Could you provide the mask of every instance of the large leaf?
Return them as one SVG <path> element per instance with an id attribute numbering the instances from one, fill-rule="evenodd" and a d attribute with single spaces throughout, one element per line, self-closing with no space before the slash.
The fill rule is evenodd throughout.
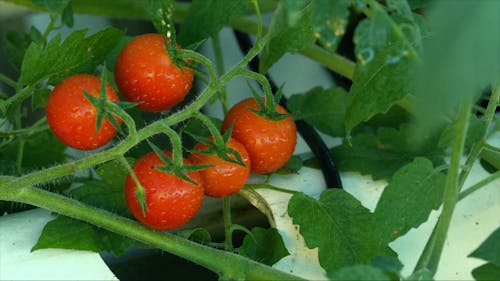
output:
<path id="1" fill-rule="evenodd" d="M 386 275 L 385 275 L 383 271 L 375 267 L 367 265 L 353 265 L 355 266 L 345 267 L 340 269 L 336 271 L 332 274 L 332 280 L 360 280 L 360 281 L 364 280 L 368 281 L 369 280 L 378 280 L 382 281 L 387 280 L 387 281 L 392 280 Z"/>
<path id="2" fill-rule="evenodd" d="M 494 264 L 500 267 L 500 226 L 475 250 L 468 256 L 479 258 Z"/>
<path id="3" fill-rule="evenodd" d="M 357 171 L 363 174 L 370 174 L 374 180 L 385 179 L 390 179 L 397 170 L 407 164 L 413 161 L 415 157 L 422 156 L 431 160 L 434 165 L 440 165 L 444 163 L 443 157 L 446 155 L 443 149 L 437 146 L 437 140 L 439 136 L 429 136 L 425 143 L 417 146 L 410 137 L 413 130 L 411 126 L 403 124 L 400 129 L 382 127 L 378 129 L 376 135 L 369 132 L 356 134 L 350 141 L 350 143 L 345 142 L 341 145 L 332 149 L 333 156 L 337 163 L 340 170 L 347 171 Z"/>
<path id="4" fill-rule="evenodd" d="M 289 254 L 289 253 L 284 244 L 281 236 L 275 228 L 271 228 L 265 229 L 260 227 L 256 227 L 251 230 L 251 235 L 249 234 L 244 238 L 243 243 L 239 249 L 238 247 L 238 253 L 252 259 L 268 265 L 273 265 L 281 259 Z"/>
<path id="5" fill-rule="evenodd" d="M 246 8 L 246 1 L 242 0 L 194 0 L 186 16 L 182 22 L 178 38 L 179 42 L 182 46 L 187 46 L 198 43 L 218 33 L 221 28 L 234 16 L 238 16 L 244 13 Z"/>
<path id="6" fill-rule="evenodd" d="M 345 111 L 347 100 L 347 93 L 343 88 L 337 87 L 324 90 L 320 87 L 316 87 L 304 94 L 291 96 L 287 103 L 287 107 L 293 114 L 296 119 L 303 119 L 308 123 L 324 133 L 334 136 L 344 136 L 345 132 L 344 122 L 345 120 Z"/>
<path id="7" fill-rule="evenodd" d="M 320 44 L 324 46 L 327 49 L 333 52 L 335 51 L 341 39 L 345 32 L 348 21 L 350 0 L 312 0 L 311 17 L 311 21 L 315 35 Z"/>
<path id="8" fill-rule="evenodd" d="M 343 190 L 330 189 L 323 192 L 318 201 L 302 193 L 295 194 L 289 201 L 288 212 L 294 223 L 298 225 L 300 232 L 309 248 L 318 248 L 318 255 L 320 264 L 326 271 L 329 277 L 333 277 L 335 270 L 343 267 L 369 263 L 374 256 L 390 256 L 391 252 L 386 245 L 382 245 L 374 233 L 375 221 L 372 213 L 364 207 L 354 197 Z"/>
<path id="9" fill-rule="evenodd" d="M 438 209 L 442 202 L 442 197 L 444 189 L 445 175 L 436 170 L 430 161 L 424 158 L 416 158 L 415 160 L 397 171 L 394 175 L 391 181 L 385 188 L 378 202 L 374 213 L 376 224 L 376 230 L 381 239 L 379 240 L 389 242 L 400 236 L 408 232 L 411 228 L 415 228 L 427 220 L 429 215 L 432 210 Z"/>
<path id="10" fill-rule="evenodd" d="M 417 46 L 420 38 L 418 25 L 414 24 L 411 18 L 404 18 L 405 10 L 395 13 L 397 18 L 390 17 L 387 13 L 377 2 L 373 1 L 374 5 L 366 11 L 369 17 L 360 22 L 356 28 L 354 37 L 356 57 L 358 61 L 353 78 L 353 84 L 350 90 L 350 99 L 346 114 L 346 129 L 348 133 L 357 125 L 368 120 L 376 114 L 388 111 L 392 105 L 406 97 L 409 93 L 414 93 L 414 86 L 413 81 L 415 74 L 415 65 L 419 58 Z"/>
<path id="11" fill-rule="evenodd" d="M 89 37 L 85 38 L 86 30 L 78 30 L 71 33 L 61 44 L 61 37 L 58 35 L 48 42 L 46 47 L 42 48 L 33 41 L 27 49 L 23 60 L 19 82 L 23 85 L 30 85 L 50 76 L 62 74 L 67 75 L 77 69 L 89 65 L 94 66 L 100 63 L 119 41 L 123 34 L 121 30 L 109 27 Z"/>
<path id="12" fill-rule="evenodd" d="M 270 38 L 262 53 L 262 57 L 259 66 L 259 72 L 264 73 L 277 61 L 285 54 L 298 52 L 315 41 L 315 37 L 310 20 L 310 10 L 308 6 L 301 11 L 301 16 L 296 20 L 296 24 L 293 26 L 288 25 L 286 10 L 281 3 L 275 11 L 269 30 Z"/>
<path id="13" fill-rule="evenodd" d="M 474 269 L 473 268 L 472 275 L 476 281 L 496 281 L 500 275 L 500 266 L 492 263 L 487 263 L 485 264 Z"/>

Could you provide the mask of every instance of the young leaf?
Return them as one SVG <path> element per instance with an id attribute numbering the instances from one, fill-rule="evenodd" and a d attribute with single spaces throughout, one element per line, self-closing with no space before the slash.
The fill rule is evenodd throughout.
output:
<path id="1" fill-rule="evenodd" d="M 400 24 L 390 17 L 385 10 L 377 4 L 367 12 L 371 16 L 364 20 L 357 26 L 354 37 L 356 56 L 358 60 L 353 79 L 353 84 L 350 90 L 350 99 L 346 114 L 346 130 L 348 134 L 356 126 L 362 122 L 366 121 L 376 114 L 388 111 L 392 105 L 414 91 L 413 81 L 416 69 L 416 64 L 420 59 L 415 47 L 419 42 L 420 34 L 419 27 L 408 19 Z M 403 32 L 403 27 L 410 32 Z"/>
<path id="2" fill-rule="evenodd" d="M 311 21 L 315 36 L 321 45 L 332 52 L 335 51 L 341 39 L 345 32 L 349 14 L 349 9 L 350 0 L 312 0 Z"/>
<path id="3" fill-rule="evenodd" d="M 268 265 L 273 265 L 284 257 L 289 255 L 289 254 L 278 231 L 274 228 L 265 229 L 260 227 L 254 227 L 251 231 L 251 235 L 246 235 L 241 246 L 237 251 L 239 254 Z"/>
<path id="4" fill-rule="evenodd" d="M 16 71 L 20 71 L 23 60 L 24 55 L 26 50 L 32 41 L 29 35 L 17 32 L 13 30 L 10 30 L 6 32 L 3 42 L 4 42 L 4 50 L 8 61 Z"/>
<path id="5" fill-rule="evenodd" d="M 408 232 L 411 228 L 415 228 L 426 221 L 431 211 L 438 209 L 442 202 L 442 197 L 444 189 L 444 185 L 446 177 L 432 166 L 432 162 L 424 158 L 416 158 L 414 161 L 398 170 L 394 175 L 391 181 L 385 188 L 378 202 L 374 212 L 376 233 L 381 237 L 381 241 L 390 242 Z"/>
<path id="6" fill-rule="evenodd" d="M 324 191 L 318 201 L 302 193 L 294 194 L 288 203 L 288 212 L 294 223 L 299 225 L 301 233 L 305 240 L 307 247 L 312 248 L 318 247 L 318 255 L 321 266 L 326 270 L 329 277 L 333 277 L 336 270 L 343 267 L 363 263 L 369 263 L 374 256 L 389 256 L 393 254 L 387 246 L 382 244 L 374 234 L 375 222 L 373 215 L 354 197 L 343 190 L 335 189 L 329 189 Z"/>
<path id="7" fill-rule="evenodd" d="M 202 228 L 196 228 L 194 229 L 190 229 L 182 230 L 176 234 L 180 236 L 190 240 L 195 241 L 199 243 L 210 243 L 212 240 L 211 234 L 206 229 Z"/>
<path id="8" fill-rule="evenodd" d="M 279 5 L 275 12 L 268 32 L 270 32 L 270 39 L 263 51 L 261 60 L 259 66 L 259 72 L 264 73 L 277 61 L 285 54 L 298 52 L 315 41 L 314 33 L 310 21 L 310 9 L 308 8 L 304 9 L 300 18 L 295 26 L 288 26 L 285 8 L 281 5 Z"/>
<path id="9" fill-rule="evenodd" d="M 371 133 L 360 133 L 351 138 L 350 144 L 345 142 L 341 145 L 333 148 L 332 152 L 340 170 L 347 171 L 357 171 L 363 174 L 370 174 L 374 180 L 385 179 L 390 179 L 397 170 L 407 164 L 413 161 L 415 157 L 421 156 L 430 159 L 434 165 L 440 165 L 444 163 L 443 159 L 445 155 L 443 148 L 438 147 L 437 143 L 438 136 L 430 136 L 423 145 L 416 146 L 410 136 L 413 131 L 412 127 L 404 123 L 399 130 L 392 128 L 379 128 L 376 135 Z"/>
<path id="10" fill-rule="evenodd" d="M 476 268 L 472 270 L 472 275 L 476 281 L 492 281 L 497 280 L 500 275 L 500 266 L 492 263 L 487 263 L 483 265 Z"/>
<path id="11" fill-rule="evenodd" d="M 304 94 L 291 96 L 287 103 L 287 106 L 294 116 L 295 119 L 302 119 L 322 132 L 332 136 L 344 136 L 345 132 L 345 113 L 348 96 L 346 91 L 342 88 L 338 87 L 330 88 L 325 90 L 320 87 L 316 87 Z"/>
<path id="12" fill-rule="evenodd" d="M 468 256 L 472 257 L 479 258 L 494 264 L 500 267 L 500 226 L 475 250 Z"/>
<path id="13" fill-rule="evenodd" d="M 332 273 L 331 278 L 333 280 L 367 280 L 365 281 L 374 280 L 378 280 L 382 281 L 387 280 L 387 281 L 392 280 L 386 275 L 385 275 L 383 271 L 375 267 L 367 265 L 353 265 L 355 266 L 345 267 L 340 269 Z"/>
<path id="14" fill-rule="evenodd" d="M 186 16 L 182 22 L 178 38 L 179 43 L 184 46 L 195 45 L 204 40 L 214 35 L 233 17 L 241 15 L 246 11 L 246 1 L 242 0 L 194 0 L 190 7 Z"/>
<path id="15" fill-rule="evenodd" d="M 129 238 L 115 234 L 87 223 L 64 216 L 58 216 L 53 220 L 48 222 L 45 226 L 39 239 L 35 245 L 31 250 L 33 251 L 41 249 L 52 248 L 56 248 L 82 250 L 97 252 L 105 251 L 110 252 L 117 256 L 125 252 L 128 248 L 137 243 Z"/>

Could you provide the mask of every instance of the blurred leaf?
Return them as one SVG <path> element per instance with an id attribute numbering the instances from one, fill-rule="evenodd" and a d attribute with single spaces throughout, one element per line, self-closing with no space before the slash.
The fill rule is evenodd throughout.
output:
<path id="1" fill-rule="evenodd" d="M 179 31 L 178 42 L 183 46 L 195 45 L 204 40 L 216 34 L 233 17 L 241 15 L 246 11 L 246 0 L 193 0 L 193 1 L 182 23 Z"/>
<path id="2" fill-rule="evenodd" d="M 311 0 L 281 0 L 281 2 L 285 11 L 288 26 L 294 27 L 299 23 L 303 13 L 303 9 L 305 9 L 307 5 L 311 3 Z"/>
<path id="3" fill-rule="evenodd" d="M 263 73 L 267 72 L 269 68 L 285 54 L 298 52 L 315 41 L 314 33 L 310 21 L 310 9 L 306 8 L 302 13 L 301 18 L 297 20 L 297 24 L 293 27 L 288 25 L 287 21 L 286 10 L 280 3 L 274 13 L 269 29 L 270 39 L 264 48 L 259 66 L 259 72 Z"/>
<path id="4" fill-rule="evenodd" d="M 408 4 L 410 5 L 411 9 L 425 9 L 429 8 L 432 4 L 433 3 L 437 1 L 433 0 L 408 0 Z"/>
<path id="5" fill-rule="evenodd" d="M 476 281 L 497 281 L 499 276 L 500 276 L 500 266 L 492 263 L 487 263 L 483 265 L 476 268 L 472 270 L 472 275 Z"/>
<path id="6" fill-rule="evenodd" d="M 73 32 L 61 43 L 60 35 L 56 35 L 53 39 L 48 42 L 46 47 L 42 49 L 39 45 L 32 42 L 26 51 L 22 65 L 19 81 L 22 85 L 28 85 L 38 82 L 47 77 L 55 75 L 66 76 L 77 69 L 84 68 L 87 70 L 96 66 L 102 62 L 107 55 L 119 41 L 123 34 L 123 32 L 112 27 L 109 27 L 85 38 L 86 30 L 78 30 Z"/>
<path id="7" fill-rule="evenodd" d="M 415 228 L 426 221 L 431 211 L 438 209 L 442 202 L 442 196 L 444 191 L 445 175 L 436 170 L 430 161 L 424 158 L 417 158 L 413 161 L 397 171 L 390 182 L 385 188 L 378 202 L 374 212 L 375 222 L 375 228 L 382 241 L 389 242 L 407 233 L 411 228 Z"/>
<path id="8" fill-rule="evenodd" d="M 128 248 L 136 243 L 129 238 L 124 237 L 94 226 L 90 224 L 64 216 L 58 216 L 53 220 L 48 222 L 45 226 L 40 237 L 35 245 L 31 250 L 33 251 L 41 249 L 52 248 L 83 250 L 95 252 L 99 252 L 103 251 L 110 252 L 117 256 L 125 252 Z"/>
<path id="9" fill-rule="evenodd" d="M 387 275 L 391 277 L 391 280 L 399 280 L 400 278 L 400 273 L 404 266 L 401 262 L 397 257 L 379 256 L 373 258 L 371 262 L 371 266 L 375 267 L 381 270 Z"/>
<path id="10" fill-rule="evenodd" d="M 284 257 L 289 255 L 289 254 L 278 231 L 274 228 L 268 228 L 254 227 L 251 231 L 251 235 L 246 235 L 240 248 L 237 249 L 237 252 L 242 255 L 267 265 L 273 265 Z"/>
<path id="11" fill-rule="evenodd" d="M 500 26 L 498 16 L 500 9 L 500 1 L 437 1 L 426 15 L 432 30 L 432 35 L 424 40 L 425 53 L 423 66 L 418 75 L 418 80 L 416 96 L 416 118 L 419 128 L 414 137 L 419 136 L 437 131 L 451 116 L 455 116 L 459 104 L 465 101 L 472 102 L 479 97 L 483 90 L 497 81 L 500 76 L 500 53 L 497 48 L 500 44 Z"/>
<path id="12" fill-rule="evenodd" d="M 384 9 L 374 1 L 375 5 L 366 12 L 370 17 L 361 21 L 356 28 L 354 38 L 356 56 L 358 61 L 353 78 L 353 84 L 350 90 L 350 99 L 346 114 L 346 130 L 348 135 L 354 127 L 379 113 L 387 112 L 394 104 L 414 92 L 414 80 L 416 63 L 420 60 L 418 52 L 420 41 L 420 35 L 419 26 L 414 23 L 412 18 L 403 17 L 409 12 L 397 6 L 402 10 L 394 14 L 394 18 L 390 17 Z"/>
<path id="13" fill-rule="evenodd" d="M 346 28 L 348 21 L 350 0 L 312 0 L 311 21 L 315 36 L 321 44 L 327 49 L 333 52 L 335 51 L 346 30 Z"/>
<path id="14" fill-rule="evenodd" d="M 350 266 L 361 263 L 368 263 L 374 256 L 389 256 L 393 253 L 388 247 L 380 242 L 374 233 L 375 225 L 374 217 L 370 211 L 361 205 L 359 201 L 345 191 L 337 189 L 329 189 L 324 191 L 318 201 L 302 193 L 294 194 L 288 203 L 288 212 L 294 223 L 299 225 L 299 229 L 306 242 L 307 247 L 312 249 L 318 247 L 318 255 L 320 264 L 326 271 L 330 278 L 335 277 L 335 271 L 343 267 Z"/>
<path id="15" fill-rule="evenodd" d="M 345 132 L 344 121 L 345 123 L 345 113 L 348 96 L 346 91 L 342 88 L 338 87 L 330 88 L 325 90 L 320 87 L 316 87 L 304 94 L 291 96 L 287 103 L 287 106 L 296 119 L 303 119 L 308 123 L 322 132 L 332 136 L 344 136 Z"/>
<path id="16" fill-rule="evenodd" d="M 5 33 L 5 36 L 3 42 L 4 50 L 8 61 L 16 71 L 20 71 L 26 49 L 27 49 L 31 42 L 31 39 L 29 35 L 12 30 L 10 30 Z"/>
<path id="17" fill-rule="evenodd" d="M 177 233 L 180 236 L 193 241 L 200 243 L 207 244 L 205 243 L 210 243 L 212 240 L 211 234 L 205 229 L 203 228 L 194 228 L 196 229 L 191 229 L 183 230 Z"/>
<path id="18" fill-rule="evenodd" d="M 472 252 L 469 256 L 481 259 L 494 264 L 497 266 L 500 266 L 500 227 L 498 227 L 477 249 Z"/>
<path id="19" fill-rule="evenodd" d="M 47 9 L 50 13 L 52 13 L 61 14 L 63 11 L 71 1 L 72 0 L 32 0 L 32 3 L 41 8 Z"/>
<path id="20" fill-rule="evenodd" d="M 487 124 L 483 121 L 484 117 L 478 117 L 474 115 L 471 115 L 469 122 L 465 145 L 466 148 L 470 148 L 475 142 L 480 141 L 485 133 L 487 128 Z M 453 127 L 456 123 L 454 122 L 446 127 L 442 132 L 442 134 L 439 140 L 439 146 L 445 148 L 450 146 L 453 139 L 455 130 L 454 131 Z"/>
<path id="21" fill-rule="evenodd" d="M 62 12 L 61 16 L 61 20 L 63 24 L 71 28 L 73 27 L 74 23 L 73 11 L 72 6 L 71 0 L 70 1 L 67 6 L 66 6 Z"/>
<path id="22" fill-rule="evenodd" d="M 274 173 L 285 175 L 288 174 L 296 174 L 301 169 L 303 165 L 303 161 L 302 160 L 299 156 L 293 155 L 285 164 L 284 166 Z"/>
<path id="23" fill-rule="evenodd" d="M 182 133 L 182 143 L 184 148 L 188 150 L 192 148 L 198 142 L 190 135 L 194 135 L 202 137 L 209 137 L 210 133 L 204 124 L 198 119 L 191 119 L 184 123 L 180 128 L 179 132 Z M 216 127 L 220 129 L 222 124 L 222 120 L 215 118 L 210 117 L 211 121 L 216 125 Z"/>
<path id="24" fill-rule="evenodd" d="M 374 180 L 385 179 L 390 179 L 395 172 L 400 168 L 413 161 L 415 158 L 420 156 L 428 158 L 435 166 L 444 164 L 444 160 L 445 152 L 443 148 L 437 146 L 439 136 L 430 136 L 426 139 L 425 143 L 417 145 L 414 140 L 410 137 L 413 132 L 413 127 L 404 123 L 399 130 L 392 128 L 387 128 L 383 127 L 378 129 L 376 134 L 368 133 L 360 133 L 354 136 L 350 140 L 350 144 L 345 141 L 342 145 L 333 148 L 332 151 L 334 158 L 340 170 L 345 171 L 357 171 L 363 174 L 370 174 Z"/>
<path id="25" fill-rule="evenodd" d="M 403 279 L 405 280 L 412 281 L 419 280 L 432 281 L 434 280 L 433 275 L 427 268 L 423 268 L 421 269 L 416 271 L 412 273 L 409 277 Z"/>
<path id="26" fill-rule="evenodd" d="M 365 281 L 374 280 L 378 280 L 383 281 L 385 280 L 390 281 L 389 276 L 385 275 L 383 271 L 375 267 L 367 265 L 353 265 L 355 266 L 343 267 L 338 270 L 334 271 L 331 275 L 331 280 L 354 280 L 352 281 L 359 280 L 367 280 Z"/>

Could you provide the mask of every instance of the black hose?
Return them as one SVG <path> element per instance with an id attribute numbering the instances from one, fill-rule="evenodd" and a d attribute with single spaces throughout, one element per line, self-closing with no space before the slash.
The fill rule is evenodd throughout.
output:
<path id="1" fill-rule="evenodd" d="M 328 188 L 342 188 L 342 182 L 337 167 L 327 146 L 316 130 L 311 126 L 302 120 L 296 120 L 295 122 L 299 133 L 305 141 L 318 161 L 320 168 L 322 171 L 326 184 Z M 233 30 L 239 46 L 240 50 L 245 53 L 249 51 L 253 44 L 248 34 Z M 259 62 L 259 58 L 255 57 L 249 64 L 250 69 L 253 71 L 258 71 Z M 273 93 L 277 92 L 278 88 L 276 84 L 272 79 L 268 73 L 264 74 L 269 81 Z M 286 108 L 287 100 L 283 94 L 279 103 Z"/>

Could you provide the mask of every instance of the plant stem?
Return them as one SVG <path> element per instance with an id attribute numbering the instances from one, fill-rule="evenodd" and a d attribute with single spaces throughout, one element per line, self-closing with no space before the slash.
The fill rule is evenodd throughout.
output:
<path id="1" fill-rule="evenodd" d="M 445 242 L 447 234 L 454 210 L 456 204 L 458 199 L 458 186 L 459 182 L 460 162 L 463 152 L 470 114 L 471 104 L 468 102 L 461 105 L 456 123 L 455 132 L 455 138 L 452 145 L 452 153 L 444 190 L 442 211 L 435 229 L 435 235 L 431 236 L 416 266 L 415 271 L 425 267 L 434 275 L 437 269 Z"/>
<path id="2" fill-rule="evenodd" d="M 458 200 L 461 200 L 465 198 L 474 192 L 478 190 L 492 182 L 500 178 L 500 171 L 496 171 L 496 172 L 483 179 L 465 190 L 459 193 L 458 198 Z"/>
<path id="3" fill-rule="evenodd" d="M 225 243 L 224 243 L 226 252 L 227 251 L 231 251 L 233 250 L 232 231 L 231 210 L 230 196 L 227 196 L 223 198 L 223 215 L 225 234 Z"/>
<path id="4" fill-rule="evenodd" d="M 224 73 L 224 63 L 220 41 L 219 35 L 218 33 L 212 37 L 212 45 L 214 53 L 216 68 L 219 75 L 223 73 Z M 222 106 L 223 111 L 224 115 L 228 112 L 229 108 L 227 97 L 228 97 L 226 87 L 222 86 L 220 91 L 219 100 Z"/>
<path id="5" fill-rule="evenodd" d="M 11 87 L 15 89 L 17 89 L 17 83 L 13 80 L 1 73 L 0 74 L 0 82 L 2 82 Z"/>
<path id="6" fill-rule="evenodd" d="M 60 213 L 73 218 L 91 223 L 108 230 L 159 248 L 197 263 L 217 273 L 235 278 L 243 275 L 245 279 L 276 280 L 300 280 L 299 277 L 283 272 L 244 257 L 199 244 L 179 237 L 169 233 L 154 231 L 143 226 L 136 222 L 101 209 L 94 208 L 72 199 L 40 189 L 31 187 L 8 187 L 0 189 L 0 197 L 9 201 L 22 202 Z"/>

